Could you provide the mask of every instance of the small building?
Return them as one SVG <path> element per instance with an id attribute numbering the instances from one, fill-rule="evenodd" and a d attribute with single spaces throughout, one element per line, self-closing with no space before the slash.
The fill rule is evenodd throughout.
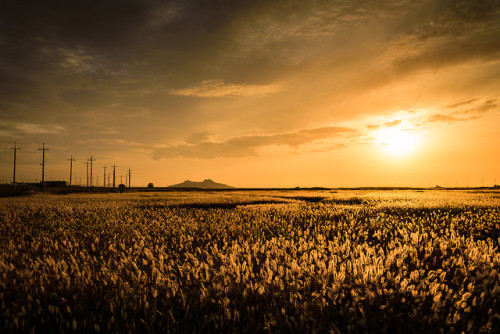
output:
<path id="1" fill-rule="evenodd" d="M 45 181 L 45 187 L 52 188 L 59 188 L 68 186 L 66 181 Z M 41 181 L 40 184 L 41 186 Z"/>

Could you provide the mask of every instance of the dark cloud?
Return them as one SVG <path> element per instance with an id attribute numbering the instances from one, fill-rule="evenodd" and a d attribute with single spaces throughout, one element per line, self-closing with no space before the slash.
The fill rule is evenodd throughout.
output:
<path id="1" fill-rule="evenodd" d="M 480 116 L 473 116 L 465 118 L 459 118 L 454 116 L 442 114 L 436 114 L 429 117 L 428 120 L 429 123 L 443 122 L 450 123 L 467 121 L 476 119 L 482 117 Z"/>
<path id="2" fill-rule="evenodd" d="M 267 146 L 284 145 L 294 148 L 321 140 L 342 137 L 346 135 L 353 135 L 356 131 L 350 128 L 340 127 L 323 127 L 325 128 L 307 129 L 291 133 L 287 133 L 271 135 L 251 135 L 232 138 L 223 142 L 216 142 L 208 141 L 207 134 L 198 135 L 194 136 L 197 141 L 193 141 L 193 136 L 189 137 L 188 144 L 177 145 L 164 148 L 155 149 L 153 153 L 153 158 L 157 159 L 164 158 L 173 158 L 177 157 L 210 159 L 214 158 L 223 157 L 239 158 L 259 155 L 261 149 Z M 337 148 L 342 146 L 331 146 Z"/>
<path id="3" fill-rule="evenodd" d="M 427 120 L 430 123 L 442 122 L 449 123 L 468 121 L 473 120 L 484 117 L 486 113 L 494 111 L 499 110 L 500 106 L 497 99 L 491 99 L 483 100 L 475 98 L 454 103 L 447 105 L 446 108 L 455 110 L 449 114 L 435 114 L 430 116 Z"/>
<path id="4" fill-rule="evenodd" d="M 433 122 L 453 122 L 461 120 L 455 117 L 448 115 L 440 114 L 436 114 L 429 117 L 428 121 L 432 123 Z"/>
<path id="5" fill-rule="evenodd" d="M 477 101 L 479 99 L 474 98 L 473 99 L 469 99 L 464 101 L 462 101 L 445 106 L 448 108 L 455 108 L 470 104 Z"/>
<path id="6" fill-rule="evenodd" d="M 301 1 L 148 1 L 137 0 L 85 1 L 7 1 L 0 4 L 2 55 L 0 61 L 0 69 L 9 70 L 13 82 L 29 78 L 38 84 L 63 85 L 77 82 L 96 89 L 106 87 L 106 80 L 112 80 L 114 90 L 126 89 L 120 79 L 133 77 L 140 80 L 137 85 L 160 84 L 166 88 L 179 89 L 199 84 L 204 80 L 218 79 L 237 84 L 267 84 L 286 72 L 316 61 L 347 44 L 350 29 L 355 29 L 363 22 L 390 18 L 396 12 L 401 18 L 402 23 L 395 23 L 388 35 L 390 39 L 405 33 L 413 37 L 410 47 L 419 40 L 445 34 L 462 37 L 454 42 L 448 40 L 412 56 L 404 55 L 398 61 L 401 67 L 414 67 L 416 62 L 450 61 L 458 57 L 462 58 L 498 53 L 497 30 L 491 28 L 498 25 L 498 1 L 486 1 L 479 4 L 475 1 L 425 1 L 418 6 L 408 1 L 362 1 L 355 4 L 343 1 L 316 1 L 312 3 Z M 27 86 L 17 94 L 31 94 L 37 88 Z"/>
<path id="7" fill-rule="evenodd" d="M 210 138 L 214 136 L 215 135 L 207 131 L 203 131 L 203 132 L 196 133 L 189 136 L 186 140 L 187 143 L 191 144 L 195 144 L 200 143 L 207 142 L 211 139 Z"/>
<path id="8" fill-rule="evenodd" d="M 476 114 L 480 116 L 486 113 L 498 110 L 500 109 L 500 102 L 496 99 L 489 99 L 485 100 L 477 99 L 471 99 L 466 101 L 455 103 L 446 107 L 449 108 L 455 109 L 452 114 L 457 115 Z"/>
<path id="9" fill-rule="evenodd" d="M 500 105 L 496 99 L 491 99 L 486 101 L 482 103 L 473 108 L 467 110 L 463 112 L 466 113 L 476 113 L 481 114 L 494 110 L 498 110 L 500 106 Z"/>
<path id="10" fill-rule="evenodd" d="M 457 0 L 450 0 L 446 1 L 442 1 L 448 5 L 450 10 L 446 14 L 451 14 L 450 16 L 454 17 L 460 21 L 471 22 L 483 21 L 484 20 L 491 17 L 498 10 L 500 5 L 500 1 L 496 0 L 485 0 L 481 1 L 463 0 L 455 1 Z"/>
<path id="11" fill-rule="evenodd" d="M 389 33 L 391 37 L 388 41 L 385 56 L 388 63 L 388 69 L 400 75 L 407 75 L 424 70 L 435 70 L 469 62 L 496 61 L 500 54 L 500 44 L 497 33 L 500 29 L 500 1 L 496 0 L 477 1 L 471 0 L 446 0 L 444 1 L 423 1 L 409 16 L 401 15 L 401 20 L 395 20 L 395 24 Z"/>

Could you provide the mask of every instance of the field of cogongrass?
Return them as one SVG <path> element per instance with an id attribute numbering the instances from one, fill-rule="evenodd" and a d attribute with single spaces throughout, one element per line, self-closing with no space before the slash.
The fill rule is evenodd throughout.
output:
<path id="1" fill-rule="evenodd" d="M 500 332 L 500 192 L 432 191 L 358 191 L 190 192 L 76 195 L 41 195 L 0 199 L 0 332 L 157 332 L 406 332 Z"/>

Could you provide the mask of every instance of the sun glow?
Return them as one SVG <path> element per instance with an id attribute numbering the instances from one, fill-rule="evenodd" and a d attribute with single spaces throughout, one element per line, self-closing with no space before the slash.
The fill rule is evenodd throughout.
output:
<path id="1" fill-rule="evenodd" d="M 401 156 L 406 155 L 414 151 L 418 145 L 420 140 L 420 134 L 412 132 L 408 129 L 394 128 L 385 128 L 378 131 L 375 136 L 377 145 L 383 147 L 386 152 L 391 155 L 396 156 Z"/>

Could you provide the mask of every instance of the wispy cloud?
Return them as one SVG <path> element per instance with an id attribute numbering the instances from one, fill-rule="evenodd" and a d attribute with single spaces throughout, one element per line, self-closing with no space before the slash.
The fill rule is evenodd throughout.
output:
<path id="1" fill-rule="evenodd" d="M 345 127 L 321 127 L 323 128 L 306 129 L 295 132 L 269 135 L 252 135 L 236 137 L 230 139 L 222 142 L 215 142 L 204 140 L 197 142 L 155 149 L 153 153 L 153 158 L 157 159 L 162 158 L 173 158 L 177 157 L 196 158 L 210 159 L 220 157 L 230 157 L 234 158 L 252 156 L 257 156 L 264 147 L 281 145 L 296 148 L 300 146 L 313 143 L 321 140 L 338 138 L 356 134 L 356 130 Z M 342 145 L 331 145 L 332 149 L 342 147 Z"/>
<path id="2" fill-rule="evenodd" d="M 24 132 L 28 134 L 57 134 L 63 131 L 64 127 L 58 125 L 52 124 L 45 124 L 23 123 L 19 123 L 14 125 L 15 128 Z"/>
<path id="3" fill-rule="evenodd" d="M 439 122 L 444 122 L 448 123 L 459 122 L 468 121 L 480 118 L 481 116 L 478 115 L 464 118 L 461 118 L 449 115 L 443 114 L 436 114 L 434 115 L 433 115 L 428 118 L 428 122 L 432 123 Z"/>
<path id="4" fill-rule="evenodd" d="M 393 120 L 386 122 L 385 122 L 382 124 L 373 124 L 367 125 L 367 128 L 372 129 L 374 129 L 382 127 L 392 127 L 400 125 L 402 122 L 401 118 L 397 120 Z"/>
<path id="5" fill-rule="evenodd" d="M 110 145 L 132 146 L 143 146 L 143 144 L 141 143 L 129 140 L 117 139 L 107 138 L 103 138 L 98 141 L 99 142 Z"/>
<path id="6" fill-rule="evenodd" d="M 465 113 L 475 113 L 480 114 L 488 112 L 495 110 L 498 110 L 500 107 L 500 105 L 496 99 L 491 99 L 485 101 L 480 104 L 466 110 L 462 112 Z"/>
<path id="7" fill-rule="evenodd" d="M 457 103 L 450 104 L 445 107 L 449 108 L 455 108 L 470 104 L 477 101 L 479 99 L 474 98 L 473 99 L 469 99 L 464 101 L 457 102 Z"/>
<path id="8" fill-rule="evenodd" d="M 282 88 L 281 84 L 258 85 L 235 84 L 231 83 L 224 83 L 223 81 L 215 80 L 205 80 L 200 85 L 181 89 L 170 90 L 170 94 L 185 96 L 191 96 L 207 98 L 213 97 L 236 96 L 245 97 L 279 92 Z"/>

